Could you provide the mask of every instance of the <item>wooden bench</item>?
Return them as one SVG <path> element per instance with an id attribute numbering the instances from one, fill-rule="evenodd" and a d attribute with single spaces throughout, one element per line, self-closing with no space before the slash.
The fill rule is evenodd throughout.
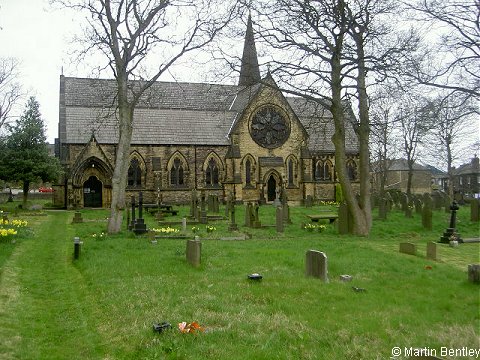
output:
<path id="1" fill-rule="evenodd" d="M 143 206 L 149 213 L 154 214 L 159 211 L 161 211 L 164 213 L 168 213 L 172 215 L 176 215 L 178 214 L 178 210 L 173 210 L 173 209 L 172 205 L 160 204 L 143 204 Z"/>
<path id="2" fill-rule="evenodd" d="M 318 222 L 319 220 L 328 219 L 330 223 L 333 223 L 338 217 L 338 215 L 336 214 L 330 213 L 324 213 L 326 214 L 308 215 L 306 216 L 313 222 Z"/>

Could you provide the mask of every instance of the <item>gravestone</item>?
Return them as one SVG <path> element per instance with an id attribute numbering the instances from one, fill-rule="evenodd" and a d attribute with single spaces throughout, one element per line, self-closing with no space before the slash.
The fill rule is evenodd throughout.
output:
<path id="1" fill-rule="evenodd" d="M 207 217 L 206 204 L 205 193 L 202 189 L 200 199 L 200 217 L 199 222 L 202 224 L 207 224 Z"/>
<path id="2" fill-rule="evenodd" d="M 480 203 L 480 199 L 471 199 L 470 204 L 470 209 L 471 221 L 474 222 L 479 222 L 480 220 L 480 215 L 479 211 Z"/>
<path id="3" fill-rule="evenodd" d="M 378 207 L 378 215 L 380 220 L 386 220 L 387 218 L 387 200 L 383 197 L 382 197 L 378 199 L 379 206 Z"/>
<path id="4" fill-rule="evenodd" d="M 212 211 L 213 213 L 214 203 L 213 205 L 214 200 L 213 199 L 213 195 L 211 194 L 209 194 L 207 200 L 207 212 L 211 213 Z"/>
<path id="5" fill-rule="evenodd" d="M 414 201 L 415 213 L 418 214 L 422 214 L 422 208 L 423 204 L 421 199 L 417 196 L 415 196 Z"/>
<path id="6" fill-rule="evenodd" d="M 235 202 L 233 198 L 233 194 L 231 194 L 231 196 L 229 200 L 229 206 L 230 218 L 230 222 L 228 230 L 230 231 L 234 231 L 238 230 L 238 226 L 235 222 Z"/>
<path id="7" fill-rule="evenodd" d="M 230 205 L 230 199 L 228 196 L 225 200 L 225 218 L 229 219 Z"/>
<path id="8" fill-rule="evenodd" d="M 201 241 L 198 240 L 197 236 L 195 240 L 189 240 L 187 241 L 186 254 L 186 258 L 188 263 L 193 266 L 196 267 L 200 266 L 201 262 Z"/>
<path id="9" fill-rule="evenodd" d="M 186 232 L 187 228 L 187 220 L 184 216 L 182 219 L 182 232 Z"/>
<path id="10" fill-rule="evenodd" d="M 403 193 L 401 193 L 400 196 L 401 211 L 405 212 L 407 211 L 408 203 L 408 198 L 407 194 Z"/>
<path id="11" fill-rule="evenodd" d="M 129 226 L 129 230 L 133 230 L 135 224 L 136 218 L 135 211 L 136 206 L 135 201 L 135 197 L 133 194 L 131 197 L 131 203 L 132 215 L 131 222 Z"/>
<path id="12" fill-rule="evenodd" d="M 192 190 L 191 196 L 190 209 L 190 217 L 196 219 L 196 212 L 198 199 L 197 198 L 197 194 L 195 190 Z"/>
<path id="13" fill-rule="evenodd" d="M 219 213 L 219 200 L 218 195 L 212 195 L 213 205 L 213 210 L 211 210 L 215 213 Z"/>
<path id="14" fill-rule="evenodd" d="M 403 253 L 411 255 L 416 255 L 416 245 L 412 243 L 400 243 L 400 247 L 399 249 L 400 253 Z"/>
<path id="15" fill-rule="evenodd" d="M 74 224 L 79 223 L 83 223 L 83 221 L 82 214 L 80 212 L 76 211 L 74 214 L 74 216 L 72 222 Z"/>
<path id="16" fill-rule="evenodd" d="M 444 197 L 443 195 L 443 200 L 444 204 L 443 204 L 445 211 L 445 213 L 449 213 L 450 209 L 450 205 L 452 202 L 451 197 L 447 195 L 445 195 Z"/>
<path id="17" fill-rule="evenodd" d="M 278 206 L 276 209 L 276 231 L 279 232 L 284 232 L 284 220 L 283 211 L 281 206 Z"/>
<path id="18" fill-rule="evenodd" d="M 443 204 L 443 199 L 441 193 L 437 191 L 434 191 L 432 195 L 433 205 L 432 205 L 435 210 L 441 209 L 441 208 Z"/>
<path id="19" fill-rule="evenodd" d="M 312 195 L 307 195 L 305 200 L 304 203 L 305 207 L 309 208 L 313 206 L 313 199 Z"/>
<path id="20" fill-rule="evenodd" d="M 390 192 L 386 192 L 385 196 L 386 202 L 386 210 L 387 214 L 391 211 L 394 203 L 394 201 Z"/>
<path id="21" fill-rule="evenodd" d="M 244 226 L 248 227 L 252 227 L 252 223 L 253 213 L 252 204 L 253 203 L 249 202 L 245 205 L 245 221 Z"/>
<path id="22" fill-rule="evenodd" d="M 306 277 L 313 277 L 318 278 L 325 282 L 328 282 L 328 266 L 327 257 L 325 253 L 315 250 L 308 250 L 306 253 Z"/>
<path id="23" fill-rule="evenodd" d="M 275 208 L 282 205 L 280 197 L 280 191 L 277 187 L 276 191 L 276 195 L 275 198 L 273 202 L 273 205 Z"/>
<path id="24" fill-rule="evenodd" d="M 256 228 L 261 228 L 261 223 L 259 219 L 259 204 L 257 203 L 255 203 L 254 208 L 254 216 L 253 227 Z"/>
<path id="25" fill-rule="evenodd" d="M 406 198 L 407 198 L 407 202 L 405 212 L 405 216 L 408 218 L 412 218 L 413 216 L 413 214 L 412 214 L 414 206 L 413 197 L 407 195 Z"/>
<path id="26" fill-rule="evenodd" d="M 136 234 L 142 234 L 147 232 L 147 227 L 145 223 L 144 224 L 143 213 L 143 193 L 139 191 L 139 197 L 138 208 L 139 214 L 138 212 L 138 217 L 135 221 L 133 228 L 133 232 Z"/>
<path id="27" fill-rule="evenodd" d="M 436 261 L 438 260 L 437 253 L 437 244 L 434 242 L 428 242 L 427 245 L 426 254 L 426 258 L 432 260 Z"/>
<path id="28" fill-rule="evenodd" d="M 477 283 L 480 284 L 480 264 L 469 264 L 468 267 L 468 281 L 473 283 Z"/>
<path id="29" fill-rule="evenodd" d="M 339 234 L 343 234 L 341 235 L 352 233 L 353 229 L 353 224 L 348 208 L 347 204 L 344 202 L 339 205 L 338 222 L 338 226 Z"/>
<path id="30" fill-rule="evenodd" d="M 449 227 L 448 227 L 440 238 L 439 242 L 444 243 L 448 243 L 452 240 L 456 240 L 460 243 L 464 241 L 460 238 L 460 234 L 456 232 L 456 212 L 459 208 L 457 203 L 454 200 L 451 206 L 450 205 L 451 214 Z"/>
<path id="31" fill-rule="evenodd" d="M 127 207 L 126 210 L 126 216 L 127 230 L 130 230 L 130 223 L 131 225 L 130 216 L 131 218 L 130 212 L 130 208 Z"/>
<path id="32" fill-rule="evenodd" d="M 432 205 L 432 200 L 430 195 L 425 193 L 424 198 L 424 203 L 422 211 L 422 225 L 425 229 L 430 230 L 432 230 L 432 220 L 433 216 Z"/>

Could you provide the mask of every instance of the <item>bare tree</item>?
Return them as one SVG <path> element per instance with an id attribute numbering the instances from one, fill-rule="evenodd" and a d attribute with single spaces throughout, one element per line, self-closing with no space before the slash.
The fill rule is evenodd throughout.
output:
<path id="1" fill-rule="evenodd" d="M 85 12 L 89 15 L 88 26 L 83 37 L 84 54 L 99 50 L 107 60 L 107 66 L 112 72 L 117 84 L 116 94 L 119 135 L 114 172 L 112 180 L 112 197 L 111 210 L 108 226 L 108 233 L 120 232 L 125 205 L 125 192 L 127 177 L 135 108 L 144 93 L 174 64 L 186 54 L 206 46 L 218 34 L 234 15 L 230 3 L 210 0 L 59 0 L 63 5 Z"/>
<path id="2" fill-rule="evenodd" d="M 471 138 L 471 134 L 477 134 L 478 141 L 478 122 L 474 121 L 478 111 L 471 97 L 466 94 L 444 95 L 440 94 L 429 102 L 433 125 L 429 135 L 429 141 L 430 145 L 428 152 L 442 167 L 447 169 L 448 178 L 449 184 L 448 188 L 450 196 L 453 198 L 454 191 L 453 186 L 453 163 L 464 156 L 468 148 L 468 142 L 464 140 Z"/>
<path id="3" fill-rule="evenodd" d="M 383 200 L 385 196 L 385 188 L 388 172 L 394 158 L 394 154 L 398 151 L 397 143 L 398 139 L 394 136 L 394 132 L 396 125 L 395 111 L 398 100 L 398 89 L 395 87 L 383 86 L 377 88 L 370 98 L 371 130 L 370 144 L 372 165 L 372 173 L 375 174 L 373 181 L 380 200 L 379 207 L 381 208 L 378 214 L 385 215 L 384 209 L 385 203 Z"/>
<path id="4" fill-rule="evenodd" d="M 412 90 L 410 93 L 404 93 L 398 107 L 395 120 L 398 125 L 403 144 L 403 150 L 406 157 L 408 169 L 407 186 L 406 191 L 407 195 L 411 195 L 414 165 L 417 158 L 420 146 L 424 141 L 427 134 L 433 126 L 431 122 L 432 117 L 431 108 L 428 100 Z"/>
<path id="5" fill-rule="evenodd" d="M 23 96 L 20 85 L 17 80 L 18 76 L 18 61 L 12 58 L 0 58 L 0 130 L 8 122 L 11 117 L 13 108 Z"/>
<path id="6" fill-rule="evenodd" d="M 425 50 L 419 58 L 419 62 L 413 62 L 408 75 L 421 84 L 430 86 L 454 92 L 459 92 L 480 99 L 480 27 L 479 23 L 480 13 L 480 4 L 478 0 L 467 0 L 463 1 L 451 0 L 419 0 L 408 5 L 415 11 L 417 20 L 421 20 L 430 25 L 431 28 L 436 28 L 442 34 L 436 46 L 432 46 L 430 38 L 428 43 L 429 50 Z"/>
<path id="7" fill-rule="evenodd" d="M 360 235 L 368 235 L 371 225 L 369 150 L 369 137 L 370 131 L 369 104 L 367 90 L 369 84 L 375 81 L 369 74 L 377 74 L 380 78 L 384 76 L 389 67 L 398 63 L 399 54 L 407 49 L 408 41 L 391 36 L 392 28 L 386 25 L 396 7 L 393 1 L 365 0 L 346 1 L 342 0 L 320 0 L 312 1 L 290 0 L 280 0 L 275 2 L 261 1 L 257 9 L 259 19 L 260 35 L 267 43 L 282 54 L 271 60 L 271 72 L 275 74 L 284 90 L 317 102 L 332 113 L 335 129 L 332 140 L 335 146 L 335 169 L 350 213 L 353 219 L 353 233 Z M 346 169 L 345 132 L 352 122 L 359 141 L 359 154 L 358 180 L 360 184 L 360 195 L 357 200 L 355 188 Z M 356 111 L 358 118 L 352 118 L 350 109 L 353 104 L 357 105 Z"/>

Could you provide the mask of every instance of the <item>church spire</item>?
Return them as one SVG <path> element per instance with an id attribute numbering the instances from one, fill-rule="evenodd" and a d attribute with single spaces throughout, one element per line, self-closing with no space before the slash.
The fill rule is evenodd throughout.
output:
<path id="1" fill-rule="evenodd" d="M 254 38 L 252 22 L 250 13 L 249 14 L 246 31 L 244 45 L 241 67 L 239 81 L 238 85 L 243 86 L 250 86 L 261 81 L 257 55 Z"/>

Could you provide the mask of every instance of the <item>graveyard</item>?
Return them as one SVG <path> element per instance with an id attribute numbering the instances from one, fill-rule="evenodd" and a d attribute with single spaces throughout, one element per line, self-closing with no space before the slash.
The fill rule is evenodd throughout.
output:
<path id="1" fill-rule="evenodd" d="M 374 221 L 370 236 L 365 238 L 340 233 L 341 217 L 338 204 L 312 204 L 308 206 L 291 206 L 287 215 L 271 205 L 237 204 L 233 206 L 198 201 L 198 206 L 175 206 L 165 214 L 138 208 L 130 209 L 122 234 L 110 235 L 105 234 L 108 211 L 103 209 L 17 211 L 14 204 L 0 204 L 7 218 L 26 221 L 29 230 L 18 235 L 13 242 L 0 239 L 0 359 L 273 359 L 390 359 L 393 347 L 400 347 L 404 355 L 417 349 L 437 349 L 439 358 L 454 359 L 459 357 L 440 356 L 440 349 L 479 349 L 480 286 L 468 278 L 467 265 L 480 263 L 480 242 L 452 244 L 439 242 L 451 221 L 451 212 L 442 208 L 432 209 L 429 221 L 412 207 L 407 215 L 400 205 L 392 207 L 380 220 L 378 209 L 373 210 Z M 456 210 L 456 231 L 465 239 L 479 238 L 479 222 L 471 220 L 471 208 L 466 204 Z M 131 216 L 142 219 L 136 232 Z"/>

